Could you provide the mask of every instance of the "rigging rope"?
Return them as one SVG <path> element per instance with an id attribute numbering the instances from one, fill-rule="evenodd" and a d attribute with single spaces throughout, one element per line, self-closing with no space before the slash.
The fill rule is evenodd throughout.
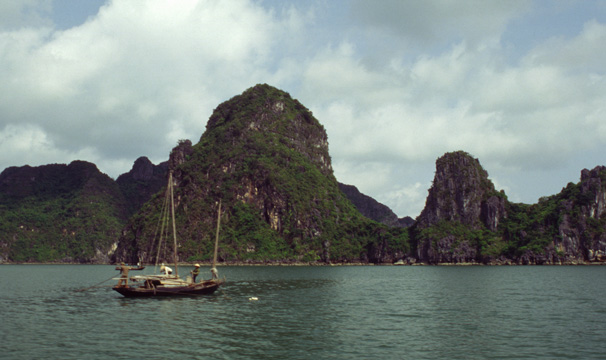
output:
<path id="1" fill-rule="evenodd" d="M 73 292 L 81 292 L 86 291 L 99 286 L 100 285 L 108 281 L 113 279 L 116 276 L 114 275 L 109 278 L 99 283 L 89 287 L 81 289 L 76 290 Z"/>
<path id="2" fill-rule="evenodd" d="M 164 244 L 163 239 L 165 228 L 166 228 L 168 232 L 167 222 L 168 224 L 168 214 L 169 194 L 167 189 L 165 196 L 164 202 L 161 211 L 161 215 L 156 229 L 156 233 L 154 237 L 153 244 L 155 243 L 157 235 L 159 236 L 156 256 L 155 263 L 155 267 L 154 272 L 157 271 L 158 262 L 161 251 Z M 158 232 L 158 227 L 160 228 Z"/>

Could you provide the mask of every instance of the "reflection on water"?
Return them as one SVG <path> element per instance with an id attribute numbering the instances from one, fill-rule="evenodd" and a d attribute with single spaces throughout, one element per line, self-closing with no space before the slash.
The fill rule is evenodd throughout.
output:
<path id="1" fill-rule="evenodd" d="M 112 281 L 86 291 L 76 291 L 103 281 L 116 273 L 112 266 L 9 265 L 0 267 L 0 358 L 15 359 L 108 359 L 158 358 L 281 359 L 405 358 L 418 359 L 562 358 L 573 359 L 602 358 L 602 339 L 606 329 L 606 267 L 221 267 L 221 273 L 229 280 L 224 287 L 211 296 L 133 299 L 123 297 L 110 289 Z"/>

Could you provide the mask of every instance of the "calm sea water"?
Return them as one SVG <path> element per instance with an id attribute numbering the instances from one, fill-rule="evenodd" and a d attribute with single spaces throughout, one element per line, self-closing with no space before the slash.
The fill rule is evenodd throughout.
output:
<path id="1" fill-rule="evenodd" d="M 109 289 L 114 280 L 82 293 L 76 290 L 97 284 L 117 274 L 113 266 L 69 265 L 0 265 L 0 359 L 365 359 L 378 358 L 429 359 L 606 359 L 606 267 L 597 266 L 559 267 L 522 266 L 512 267 L 396 267 L 386 266 L 342 267 L 219 267 L 220 273 L 228 278 L 226 285 L 212 296 L 176 298 L 128 299 Z M 190 268 L 182 268 L 181 273 L 187 273 Z"/>

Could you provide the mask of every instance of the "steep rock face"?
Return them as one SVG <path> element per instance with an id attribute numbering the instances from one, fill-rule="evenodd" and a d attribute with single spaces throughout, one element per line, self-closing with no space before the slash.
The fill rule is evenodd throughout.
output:
<path id="1" fill-rule="evenodd" d="M 27 165 L 22 167 L 10 167 L 4 170 L 0 176 L 0 192 L 3 196 L 17 199 L 32 196 L 40 197 L 55 196 L 58 194 L 69 193 L 75 189 L 82 187 L 91 177 L 100 173 L 94 164 L 83 161 L 74 161 L 68 165 L 62 164 L 54 164 L 32 167 Z"/>
<path id="2" fill-rule="evenodd" d="M 426 206 L 413 227 L 411 234 L 415 260 L 431 263 L 543 264 L 579 264 L 591 262 L 606 262 L 606 167 L 599 166 L 592 170 L 583 170 L 579 184 L 570 183 L 558 194 L 540 199 L 538 203 L 532 205 L 509 203 L 503 193 L 497 193 L 477 160 L 462 152 L 445 154 L 436 163 L 436 175 L 428 196 Z"/>
<path id="3" fill-rule="evenodd" d="M 582 220 L 579 229 L 582 241 L 582 245 L 580 249 L 584 250 L 585 258 L 590 261 L 598 261 L 602 262 L 606 261 L 606 166 L 599 166 L 590 171 L 585 168 L 581 174 L 581 197 L 585 199 L 586 203 L 581 205 Z M 561 226 L 560 229 L 563 240 L 568 239 L 564 234 L 568 228 Z"/>
<path id="4" fill-rule="evenodd" d="M 597 166 L 592 170 L 584 169 L 581 173 L 581 196 L 587 199 L 587 204 L 582 205 L 582 211 L 586 217 L 597 219 L 601 218 L 606 212 L 606 193 L 605 188 L 606 186 L 604 173 L 606 172 L 606 166 Z"/>
<path id="5" fill-rule="evenodd" d="M 128 205 L 129 216 L 133 214 L 140 209 L 143 204 L 145 203 L 164 186 L 166 185 L 166 179 L 168 171 L 168 162 L 164 162 L 158 165 L 154 165 L 147 157 L 140 157 L 135 161 L 131 170 L 127 173 L 121 175 L 117 178 L 116 182 L 124 195 Z"/>
<path id="6" fill-rule="evenodd" d="M 328 142 L 326 133 L 322 125 L 314 118 L 312 113 L 296 100 L 290 98 L 288 94 L 266 85 L 257 85 L 241 95 L 226 102 L 217 107 L 207 123 L 207 132 L 216 130 L 220 132 L 219 136 L 228 139 L 234 144 L 244 141 L 250 146 L 264 137 L 276 145 L 286 146 L 294 152 L 301 155 L 308 161 L 317 167 L 325 176 L 334 177 L 332 170 L 331 161 L 328 151 Z M 260 150 L 251 147 L 250 150 Z M 201 141 L 205 140 L 203 135 Z"/>
<path id="7" fill-rule="evenodd" d="M 415 221 L 416 220 L 409 216 L 404 216 L 406 217 L 400 218 L 398 219 L 398 223 L 400 227 L 407 228 L 413 225 L 414 225 Z"/>
<path id="8" fill-rule="evenodd" d="M 481 166 L 478 160 L 463 151 L 445 154 L 436 161 L 436 171 L 432 186 L 429 191 L 425 207 L 419 216 L 414 227 L 418 235 L 416 257 L 421 261 L 433 263 L 445 262 L 452 263 L 478 261 L 479 256 L 477 244 L 473 243 L 467 234 L 454 235 L 455 229 L 466 232 L 483 230 L 496 231 L 501 219 L 507 216 L 506 211 L 506 200 L 504 194 L 496 191 L 486 172 Z M 422 231 L 431 228 L 436 229 L 443 228 L 439 231 Z"/>
<path id="9" fill-rule="evenodd" d="M 388 207 L 380 203 L 374 199 L 360 192 L 355 186 L 339 183 L 339 188 L 353 204 L 361 214 L 373 220 L 389 226 L 396 227 L 402 226 L 396 214 Z"/>
<path id="10" fill-rule="evenodd" d="M 68 165 L 57 164 L 34 167 L 27 166 L 7 168 L 0 176 L 0 261 L 19 262 L 48 262 L 107 263 L 120 230 L 126 221 L 126 206 L 120 190 L 113 180 L 100 172 L 94 164 L 82 161 L 74 161 Z"/>
<path id="11" fill-rule="evenodd" d="M 557 223 L 546 222 L 545 227 L 557 227 L 557 236 L 553 237 L 552 243 L 548 245 L 545 254 L 527 254 L 527 263 L 545 263 L 550 264 L 567 263 L 602 262 L 606 261 L 606 167 L 600 165 L 592 170 L 584 169 L 581 173 L 581 179 L 578 185 L 571 184 L 558 195 L 553 197 L 559 199 Z"/>
<path id="12" fill-rule="evenodd" d="M 604 210 L 606 191 L 606 167 L 599 166 L 590 171 L 585 169 L 581 173 L 581 181 L 576 184 L 570 183 L 558 194 L 541 198 L 537 204 L 530 205 L 518 204 L 509 204 L 508 218 L 501 223 L 501 232 L 504 240 L 508 245 L 504 253 L 512 263 L 523 264 L 576 264 L 606 261 L 606 214 Z"/>
<path id="13" fill-rule="evenodd" d="M 392 231 L 363 217 L 339 190 L 332 171 L 326 132 L 322 126 L 304 106 L 284 92 L 267 85 L 258 85 L 218 106 L 209 119 L 206 130 L 197 145 L 182 141 L 171 153 L 169 164 L 174 176 L 176 215 L 181 259 L 186 261 L 207 260 L 211 257 L 219 200 L 222 205 L 221 236 L 219 258 L 225 261 L 359 261 L 385 262 L 401 257 L 407 244 L 407 235 L 403 232 Z M 149 261 L 157 249 L 149 242 L 153 237 L 153 222 L 146 220 L 159 212 L 161 198 L 155 198 L 136 215 L 125 230 L 115 256 L 116 260 Z"/>
<path id="14" fill-rule="evenodd" d="M 500 218 L 505 217 L 505 199 L 497 193 L 485 170 L 481 166 L 479 161 L 464 152 L 460 152 L 447 153 L 436 161 L 436 173 L 426 201 L 426 205 L 417 220 L 420 226 L 427 226 L 434 225 L 441 221 L 456 221 L 475 229 L 484 225 L 490 230 L 496 230 Z"/>

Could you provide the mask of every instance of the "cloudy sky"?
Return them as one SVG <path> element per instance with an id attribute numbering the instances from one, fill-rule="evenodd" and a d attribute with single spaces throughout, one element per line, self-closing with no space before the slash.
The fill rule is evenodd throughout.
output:
<path id="1" fill-rule="evenodd" d="M 335 175 L 340 182 L 351 184 L 393 209 L 398 216 L 417 216 L 423 208 L 435 169 L 435 160 L 446 152 L 464 150 L 478 158 L 499 190 L 503 189 L 513 202 L 536 203 L 539 197 L 556 194 L 569 182 L 579 182 L 580 170 L 606 164 L 606 2 L 597 0 L 420 1 L 414 0 L 320 0 L 298 1 L 266 0 L 106 0 L 0 0 L 0 167 L 68 163 L 76 159 L 91 161 L 113 178 L 129 170 L 137 157 L 148 156 L 155 164 L 165 160 L 180 138 L 198 141 L 212 112 L 220 103 L 259 83 L 267 83 L 290 93 L 310 109 L 327 130 Z"/>

